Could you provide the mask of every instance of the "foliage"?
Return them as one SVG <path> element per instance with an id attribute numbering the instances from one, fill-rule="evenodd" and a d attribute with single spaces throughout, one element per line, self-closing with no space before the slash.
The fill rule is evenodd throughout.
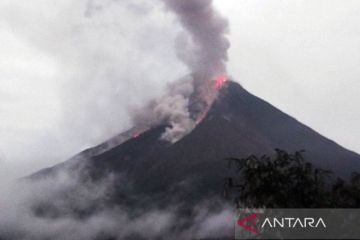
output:
<path id="1" fill-rule="evenodd" d="M 279 149 L 275 149 L 276 155 L 273 159 L 266 155 L 259 158 L 253 155 L 243 159 L 233 158 L 228 159 L 228 169 L 235 169 L 235 174 L 225 179 L 224 188 L 224 196 L 234 201 L 238 207 L 257 207 L 280 208 L 327 208 L 344 207 L 348 208 L 355 207 L 360 207 L 360 174 L 353 173 L 349 182 L 347 182 L 339 178 L 334 181 L 332 172 L 312 167 L 311 163 L 305 161 L 303 155 L 303 151 L 296 151 L 293 155 Z"/>

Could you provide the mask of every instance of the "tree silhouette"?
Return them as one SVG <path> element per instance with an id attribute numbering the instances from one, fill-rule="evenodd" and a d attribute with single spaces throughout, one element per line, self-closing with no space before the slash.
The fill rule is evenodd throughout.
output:
<path id="1" fill-rule="evenodd" d="M 349 183 L 339 178 L 334 181 L 332 172 L 313 167 L 311 163 L 305 161 L 303 155 L 303 150 L 291 154 L 279 149 L 275 149 L 276 153 L 274 158 L 264 155 L 259 158 L 253 155 L 243 159 L 233 158 L 227 159 L 228 163 L 228 168 L 236 171 L 232 176 L 225 179 L 224 186 L 224 196 L 229 199 L 233 200 L 238 207 L 253 207 L 282 208 L 309 208 L 360 207 L 360 174 L 353 173 Z"/>

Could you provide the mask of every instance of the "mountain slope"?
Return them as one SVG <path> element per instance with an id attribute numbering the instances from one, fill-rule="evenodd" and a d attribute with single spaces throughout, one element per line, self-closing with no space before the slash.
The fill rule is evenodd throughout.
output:
<path id="1" fill-rule="evenodd" d="M 229 82 L 221 90 L 217 99 L 202 122 L 189 134 L 179 141 L 172 145 L 159 139 L 166 125 L 156 127 L 147 131 L 136 137 L 128 137 L 128 141 L 122 140 L 120 144 L 108 149 L 96 147 L 78 156 L 63 164 L 39 172 L 31 177 L 38 178 L 52 173 L 67 166 L 70 169 L 76 169 L 85 162 L 86 167 L 81 170 L 93 179 L 100 179 L 112 173 L 127 179 L 127 184 L 131 184 L 131 194 L 156 197 L 162 200 L 180 199 L 188 202 L 197 200 L 207 196 L 220 193 L 224 177 L 228 175 L 224 159 L 228 157 L 246 157 L 252 154 L 258 155 L 272 154 L 274 147 L 289 151 L 306 149 L 305 158 L 316 166 L 334 171 L 339 176 L 346 177 L 353 171 L 360 171 L 360 156 L 342 147 L 311 129 L 262 100 L 249 93 L 238 84 L 233 82 Z M 115 200 L 123 197 L 125 193 L 119 190 L 115 194 Z"/>

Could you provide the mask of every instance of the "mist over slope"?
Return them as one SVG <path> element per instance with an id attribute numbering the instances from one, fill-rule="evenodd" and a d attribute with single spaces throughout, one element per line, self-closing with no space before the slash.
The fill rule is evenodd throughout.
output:
<path id="1" fill-rule="evenodd" d="M 248 92 L 237 83 L 228 81 L 221 88 L 217 99 L 191 132 L 175 143 L 167 141 L 161 137 L 168 126 L 166 120 L 145 130 L 137 126 L 96 147 L 89 149 L 54 167 L 42 170 L 22 180 L 3 194 L 5 198 L 0 202 L 0 212 L 4 217 L 0 217 L 0 239 L 113 239 L 181 239 L 232 236 L 235 208 L 221 198 L 224 179 L 229 173 L 224 159 L 228 157 L 246 157 L 251 155 L 274 154 L 274 147 L 290 151 L 302 149 L 306 149 L 305 158 L 319 168 L 332 170 L 336 175 L 346 177 L 352 172 L 360 169 L 360 156 L 325 138 L 301 123 Z"/>

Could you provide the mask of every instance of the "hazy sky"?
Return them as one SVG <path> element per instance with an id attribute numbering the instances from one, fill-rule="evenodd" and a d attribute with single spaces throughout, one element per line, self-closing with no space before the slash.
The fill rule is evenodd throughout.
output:
<path id="1" fill-rule="evenodd" d="M 360 7 L 360 1 L 322 0 L 313 1 L 309 0 L 280 1 L 276 0 L 251 0 L 223 1 L 217 0 L 216 4 L 229 19 L 231 28 L 230 40 L 232 45 L 230 52 L 230 71 L 236 79 L 244 85 L 247 89 L 326 136 L 334 140 L 347 148 L 360 152 L 360 109 L 358 105 L 360 101 Z"/>
<path id="2" fill-rule="evenodd" d="M 128 109 L 140 105 L 161 93 L 166 84 L 186 74 L 187 70 L 177 58 L 174 49 L 174 40 L 181 28 L 170 13 L 165 11 L 157 0 L 118 0 L 64 0 L 60 1 L 40 0 L 0 0 L 0 174 L 2 178 L 17 177 L 61 161 L 83 149 L 98 143 L 131 126 Z M 359 90 L 360 86 L 360 1 L 327 0 L 285 1 L 273 0 L 215 0 L 216 7 L 229 19 L 231 31 L 229 37 L 231 44 L 229 66 L 229 73 L 249 91 L 262 98 L 328 137 L 348 148 L 360 152 L 360 126 Z"/>

